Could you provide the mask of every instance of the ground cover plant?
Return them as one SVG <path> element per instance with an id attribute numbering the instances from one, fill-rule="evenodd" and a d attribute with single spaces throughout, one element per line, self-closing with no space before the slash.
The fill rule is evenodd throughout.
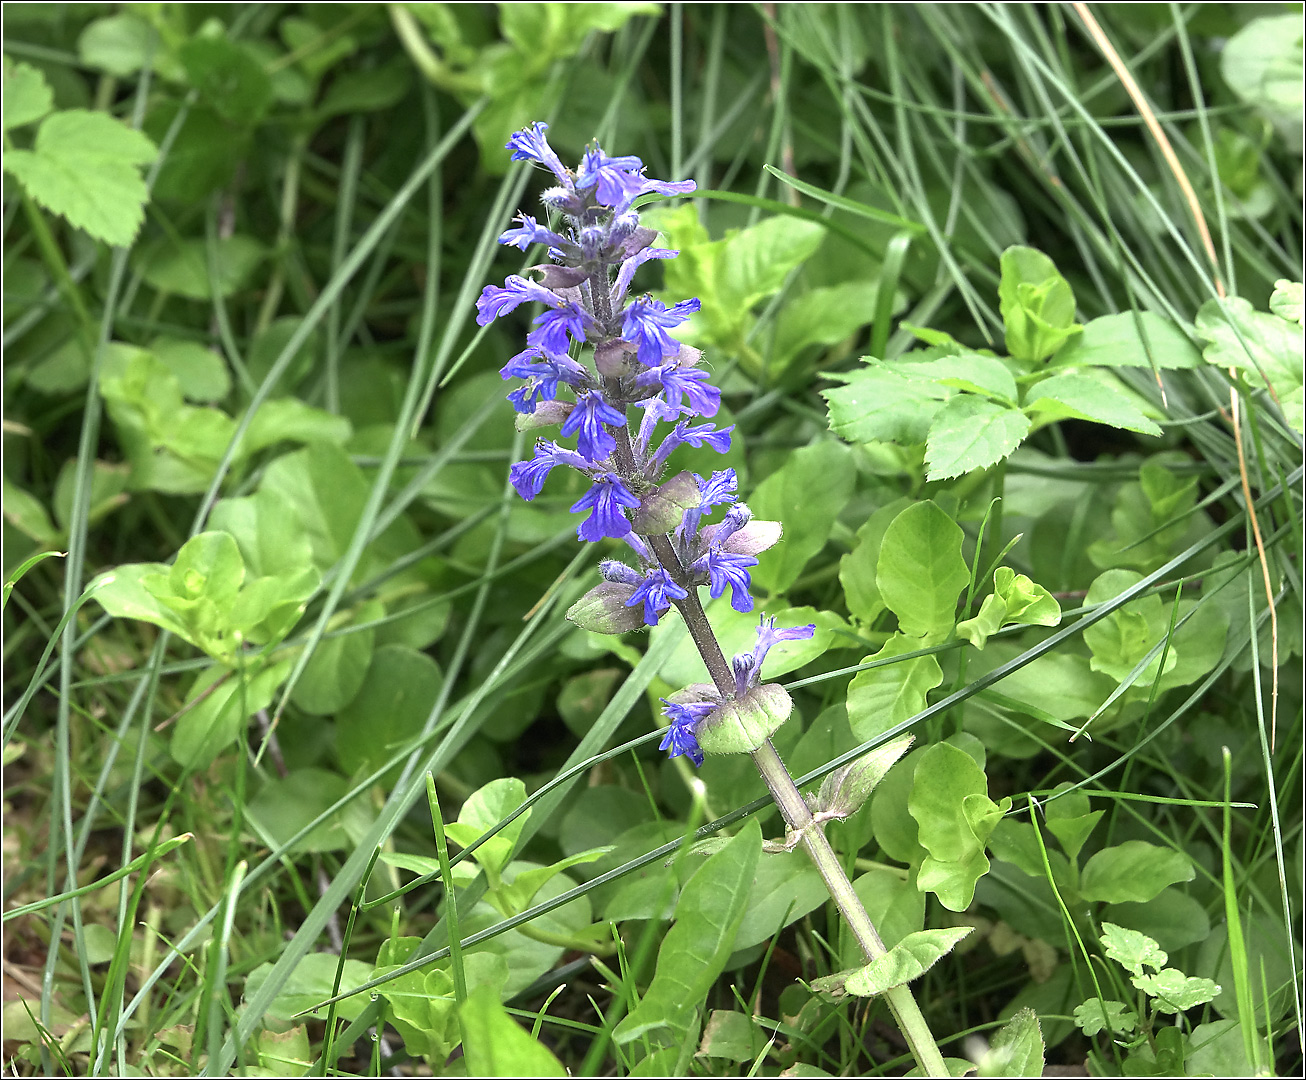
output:
<path id="1" fill-rule="evenodd" d="M 1102 1075 L 1292 1075 L 1301 1069 L 1302 34 L 1300 9 L 1282 5 L 632 5 L 23 5 L 4 9 L 4 838 L 5 1063 L 16 1075 L 1039 1075 L 1049 1066 Z"/>

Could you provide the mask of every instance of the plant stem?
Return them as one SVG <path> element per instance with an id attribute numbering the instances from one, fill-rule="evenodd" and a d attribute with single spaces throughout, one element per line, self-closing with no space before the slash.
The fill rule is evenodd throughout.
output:
<path id="1" fill-rule="evenodd" d="M 770 740 L 768 740 L 751 755 L 788 827 L 801 837 L 801 843 L 821 875 L 830 894 L 856 938 L 868 963 L 888 953 L 843 867 Z M 883 994 L 919 1065 L 928 1076 L 946 1077 L 950 1075 L 930 1030 L 908 986 L 900 985 Z M 728 700 L 737 696 L 734 677 L 699 601 L 696 588 L 690 586 L 687 598 L 675 602 L 719 693 Z M 684 571 L 668 538 L 664 535 L 645 538 L 665 569 L 678 581 L 684 581 Z"/>

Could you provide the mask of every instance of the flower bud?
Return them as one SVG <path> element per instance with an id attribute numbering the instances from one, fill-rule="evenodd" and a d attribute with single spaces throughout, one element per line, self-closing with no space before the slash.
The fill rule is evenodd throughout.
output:
<path id="1" fill-rule="evenodd" d="M 613 378 L 620 378 L 644 369 L 636 360 L 637 346 L 622 339 L 616 339 L 599 345 L 595 349 L 595 366 L 600 375 Z"/>
<path id="2" fill-rule="evenodd" d="M 750 688 L 743 697 L 727 701 L 714 710 L 699 723 L 696 733 L 698 744 L 706 754 L 748 753 L 758 749 L 788 718 L 792 710 L 792 700 L 780 684 L 764 684 Z"/>
<path id="3" fill-rule="evenodd" d="M 645 624 L 639 606 L 629 607 L 625 604 L 634 593 L 634 586 L 619 582 L 603 581 L 575 602 L 565 616 L 581 629 L 602 634 L 619 634 L 642 628 Z"/>
<path id="4" fill-rule="evenodd" d="M 721 545 L 721 550 L 733 554 L 755 556 L 775 545 L 781 539 L 782 527 L 778 521 L 753 520 L 728 535 Z M 704 527 L 703 537 L 706 544 L 711 545 L 724 522 Z"/>
<path id="5" fill-rule="evenodd" d="M 531 272 L 537 274 L 540 284 L 547 288 L 555 290 L 574 288 L 590 276 L 590 272 L 579 267 L 561 266 L 554 264 L 540 264 L 529 268 Z"/>
<path id="6" fill-rule="evenodd" d="M 554 400 L 538 402 L 533 412 L 516 414 L 515 422 L 516 430 L 523 432 L 559 424 L 563 422 L 575 407 L 574 403 Z"/>
<path id="7" fill-rule="evenodd" d="M 656 535 L 668 533 L 680 524 L 686 510 L 697 507 L 702 499 L 697 479 L 690 473 L 685 471 L 670 478 L 641 500 L 640 507 L 632 514 L 632 527 L 635 532 L 647 535 Z"/>

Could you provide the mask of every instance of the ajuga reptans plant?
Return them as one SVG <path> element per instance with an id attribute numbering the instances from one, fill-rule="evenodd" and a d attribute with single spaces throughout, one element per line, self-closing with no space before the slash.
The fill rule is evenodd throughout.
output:
<path id="1" fill-rule="evenodd" d="M 508 395 L 523 431 L 558 427 L 561 438 L 575 438 L 575 449 L 540 437 L 530 459 L 511 466 L 511 483 L 526 501 L 537 497 L 554 467 L 565 466 L 583 473 L 592 486 L 570 509 L 584 516 L 577 529 L 580 540 L 620 539 L 629 547 L 635 564 L 610 558 L 600 562 L 601 583 L 573 606 L 568 618 L 592 632 L 620 633 L 656 623 L 674 606 L 684 618 L 713 682 L 691 685 L 664 700 L 669 726 L 660 748 L 701 765 L 705 753 L 750 753 L 788 823 L 788 847 L 805 847 L 871 962 L 886 952 L 822 831 L 822 821 L 849 815 L 907 745 L 882 749 L 831 776 L 811 806 L 799 792 L 769 740 L 793 706 L 784 688 L 760 681 L 766 652 L 778 642 L 811 637 L 815 626 L 777 628 L 773 619 L 761 618 L 755 647 L 727 663 L 697 596 L 704 585 L 714 599 L 728 592 L 735 611 L 753 611 L 749 571 L 760 553 L 781 540 L 777 522 L 756 521 L 738 497 L 735 471 L 666 475 L 669 456 L 681 443 L 727 451 L 733 429 L 712 423 L 721 402 L 697 351 L 669 334 L 700 307 L 691 297 L 669 307 L 648 295 L 631 295 L 633 276 L 644 261 L 675 258 L 677 251 L 654 246 L 658 234 L 642 225 L 633 203 L 644 195 L 677 196 L 694 191 L 695 183 L 649 180 L 637 156 L 612 157 L 592 143 L 575 171 L 566 168 L 546 139 L 547 124 L 535 123 L 510 137 L 511 158 L 544 165 L 558 182 L 540 197 L 558 223 L 556 230 L 523 212 L 499 242 L 525 250 L 546 244 L 550 261 L 528 269 L 535 279 L 511 274 L 503 286 L 486 286 L 476 305 L 481 326 L 529 301 L 544 306 L 526 337 L 526 347 L 501 368 L 503 378 L 521 381 Z M 949 1075 L 909 990 L 898 985 L 885 995 L 922 1067 L 931 1075 Z"/>

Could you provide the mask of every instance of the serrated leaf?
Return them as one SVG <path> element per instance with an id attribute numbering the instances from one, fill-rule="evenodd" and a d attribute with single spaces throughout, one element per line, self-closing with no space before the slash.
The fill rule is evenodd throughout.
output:
<path id="1" fill-rule="evenodd" d="M 1161 429 L 1139 409 L 1125 393 L 1092 376 L 1078 373 L 1067 373 L 1053 376 L 1036 384 L 1028 393 L 1032 400 L 1025 408 L 1028 412 L 1057 418 L 1068 417 L 1092 421 L 1149 435 L 1161 435 Z"/>
<path id="2" fill-rule="evenodd" d="M 1169 885 L 1192 880 L 1195 874 L 1192 862 L 1185 853 L 1140 841 L 1128 841 L 1098 852 L 1084 865 L 1079 892 L 1083 899 L 1094 902 L 1147 902 Z"/>
<path id="3" fill-rule="evenodd" d="M 956 389 L 979 395 L 990 394 L 1003 399 L 1015 406 L 1018 392 L 1015 380 L 1011 373 L 999 359 L 968 350 L 913 365 L 911 369 L 898 369 L 915 377 L 927 379 L 952 389 Z"/>
<path id="4" fill-rule="evenodd" d="M 842 987 L 848 994 L 861 997 L 873 996 L 907 983 L 921 976 L 975 929 L 969 926 L 919 931 L 909 934 L 883 956 L 848 975 Z"/>
<path id="5" fill-rule="evenodd" d="M 1057 368 L 1088 367 L 1092 366 L 1154 368 L 1158 370 L 1193 368 L 1201 365 L 1201 355 L 1185 333 L 1171 321 L 1149 311 L 1131 311 L 1096 317 L 1084 325 L 1083 332 L 1058 352 L 1054 363 Z"/>
<path id="6" fill-rule="evenodd" d="M 5 132 L 35 122 L 48 114 L 53 109 L 53 92 L 40 71 L 26 63 L 16 63 L 6 54 L 3 60 L 3 93 L 0 97 L 3 110 L 3 128 Z"/>
<path id="7" fill-rule="evenodd" d="M 130 246 L 144 218 L 143 207 L 149 196 L 138 167 L 154 160 L 158 149 L 143 133 L 133 130 L 107 114 L 85 110 L 66 110 L 47 117 L 41 124 L 32 150 L 12 150 L 4 155 L 4 168 L 16 177 L 35 201 L 93 237 L 115 246 Z"/>
<path id="8" fill-rule="evenodd" d="M 1211 1001 L 1220 993 L 1220 986 L 1210 979 L 1185 976 L 1183 972 L 1172 968 L 1166 968 L 1153 975 L 1134 976 L 1131 980 L 1134 986 L 1153 999 L 1153 1007 L 1160 1012 L 1174 1014 Z"/>
<path id="9" fill-rule="evenodd" d="M 1306 299 L 1303 283 L 1281 279 L 1275 282 L 1275 289 L 1270 299 L 1270 310 L 1281 318 L 1297 323 L 1299 327 L 1306 324 Z"/>
<path id="10" fill-rule="evenodd" d="M 1143 974 L 1144 966 L 1159 970 L 1165 966 L 1169 956 L 1152 938 L 1140 932 L 1105 921 L 1102 923 L 1101 940 L 1106 955 L 1137 976 Z"/>
<path id="11" fill-rule="evenodd" d="M 1206 301 L 1198 311 L 1195 322 L 1197 333 L 1211 343 L 1202 351 L 1205 361 L 1220 367 L 1239 369 L 1253 386 L 1272 385 L 1289 421 L 1299 433 L 1306 430 L 1302 405 L 1303 367 L 1306 362 L 1306 346 L 1300 326 L 1277 315 L 1256 311 L 1248 301 L 1238 297 Z"/>
<path id="12" fill-rule="evenodd" d="M 1086 1036 L 1093 1036 L 1103 1031 L 1109 1031 L 1114 1034 L 1123 1034 L 1131 1032 L 1137 1028 L 1137 1017 L 1127 1005 L 1119 1001 L 1094 998 L 1076 1007 L 1073 1014 L 1076 1024 Z"/>
<path id="13" fill-rule="evenodd" d="M 990 466 L 1010 455 L 1027 435 L 1030 427 L 1029 417 L 1023 411 L 967 394 L 960 394 L 950 399 L 932 421 L 927 439 L 926 462 L 929 468 L 928 479 L 932 481 L 955 477 L 975 469 Z"/>
<path id="14" fill-rule="evenodd" d="M 830 428 L 841 438 L 852 443 L 863 443 L 882 440 L 909 446 L 926 441 L 933 419 L 943 407 L 948 390 L 941 385 L 909 377 L 872 357 L 865 357 L 868 367 L 840 375 L 846 385 L 821 391 L 828 403 Z"/>

